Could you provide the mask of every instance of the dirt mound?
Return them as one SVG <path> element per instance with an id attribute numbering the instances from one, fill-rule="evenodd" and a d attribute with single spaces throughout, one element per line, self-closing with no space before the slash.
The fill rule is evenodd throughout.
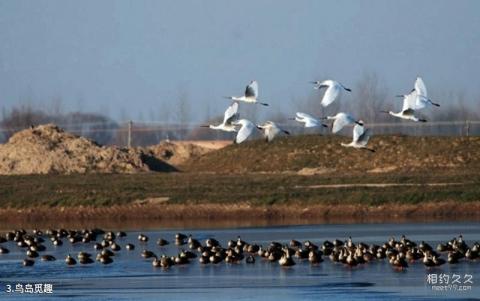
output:
<path id="1" fill-rule="evenodd" d="M 172 142 L 166 141 L 162 141 L 157 145 L 141 148 L 140 148 L 144 153 L 152 156 L 169 164 L 176 166 L 182 164 L 187 161 L 191 159 L 195 159 L 213 150 L 213 147 L 200 146 L 193 142 L 186 142 L 178 141 Z"/>
<path id="2" fill-rule="evenodd" d="M 12 136 L 6 144 L 0 146 L 0 174 L 42 174 L 59 173 L 63 174 L 80 173 L 133 173 L 159 169 L 165 163 L 155 162 L 155 158 L 151 158 L 139 151 L 122 149 L 111 147 L 103 147 L 88 139 L 65 132 L 53 124 L 48 124 L 21 131 Z"/>
<path id="3" fill-rule="evenodd" d="M 222 149 L 188 161 L 181 167 L 186 171 L 237 173 L 250 172 L 281 172 L 292 171 L 307 175 L 317 175 L 325 171 L 338 172 L 381 173 L 419 171 L 431 172 L 436 169 L 478 170 L 480 166 L 480 137 L 418 137 L 396 136 L 376 136 L 371 139 L 369 146 L 375 149 L 375 153 L 362 150 L 341 147 L 339 142 L 347 142 L 352 138 L 335 136 L 306 135 L 302 136 L 280 138 L 269 144 L 259 140 L 247 142 L 239 145 L 229 145 Z"/>

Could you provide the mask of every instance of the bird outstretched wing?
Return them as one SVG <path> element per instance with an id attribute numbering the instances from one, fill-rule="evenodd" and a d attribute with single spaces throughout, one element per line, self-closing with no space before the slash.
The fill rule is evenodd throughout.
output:
<path id="1" fill-rule="evenodd" d="M 305 118 L 305 119 L 309 118 L 312 119 L 316 119 L 315 117 L 309 114 L 300 112 L 298 112 L 297 111 L 296 116 L 300 118 Z"/>
<path id="2" fill-rule="evenodd" d="M 356 124 L 353 129 L 353 140 L 354 142 L 358 142 L 361 137 L 365 132 L 365 130 L 364 126 L 357 124 Z"/>
<path id="3" fill-rule="evenodd" d="M 370 137 L 371 137 L 371 130 L 369 129 L 367 129 L 363 131 L 362 135 L 359 136 L 357 142 L 358 143 L 363 146 L 366 146 L 368 142 Z"/>
<path id="4" fill-rule="evenodd" d="M 410 109 L 414 110 L 417 109 L 417 94 L 416 90 L 413 90 L 413 91 L 406 95 L 404 95 L 402 110 L 403 111 Z"/>
<path id="5" fill-rule="evenodd" d="M 300 122 L 304 122 L 306 128 L 319 126 L 321 123 L 318 119 L 311 115 L 306 113 L 298 112 L 296 114 L 296 120 Z"/>
<path id="6" fill-rule="evenodd" d="M 427 90 L 424 82 L 422 78 L 418 76 L 415 82 L 415 90 L 418 94 L 419 95 L 423 96 L 426 98 L 428 98 Z"/>
<path id="7" fill-rule="evenodd" d="M 418 95 L 416 99 L 416 109 L 418 110 L 426 108 L 428 105 L 432 105 L 433 104 L 431 100 L 422 95 Z"/>
<path id="8" fill-rule="evenodd" d="M 333 133 L 337 133 L 338 132 L 344 127 L 347 125 L 352 124 L 355 122 L 355 119 L 351 116 L 349 114 L 343 113 L 336 118 L 333 124 L 332 131 Z"/>
<path id="9" fill-rule="evenodd" d="M 255 127 L 253 123 L 247 120 L 242 126 L 238 132 L 238 133 L 235 139 L 235 143 L 239 144 L 240 143 L 244 141 L 250 136 L 253 131 L 254 127 Z"/>
<path id="10" fill-rule="evenodd" d="M 280 131 L 280 130 L 276 124 L 274 123 L 272 123 L 271 126 L 264 128 L 264 135 L 268 142 L 271 142 Z"/>
<path id="11" fill-rule="evenodd" d="M 330 84 L 328 87 L 325 91 L 324 95 L 322 99 L 321 104 L 324 107 L 326 107 L 332 103 L 338 96 L 340 92 L 340 87 L 337 85 Z"/>
<path id="12" fill-rule="evenodd" d="M 252 81 L 246 88 L 245 93 L 245 97 L 258 98 L 258 85 L 257 81 Z"/>
<path id="13" fill-rule="evenodd" d="M 224 118 L 223 123 L 226 124 L 231 124 L 232 121 L 237 119 L 238 117 L 238 113 L 237 115 L 238 109 L 238 102 L 234 102 L 228 107 L 224 114 Z"/>

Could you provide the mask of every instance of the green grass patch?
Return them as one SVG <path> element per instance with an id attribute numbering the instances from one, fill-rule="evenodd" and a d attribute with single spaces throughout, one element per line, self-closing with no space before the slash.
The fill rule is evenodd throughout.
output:
<path id="1" fill-rule="evenodd" d="M 157 173 L 127 174 L 54 175 L 0 176 L 0 207 L 8 207 L 23 208 L 41 205 L 50 206 L 110 206 L 116 204 L 127 204 L 137 200 L 160 197 L 168 197 L 170 203 L 210 203 L 231 204 L 241 202 L 247 202 L 257 205 L 266 205 L 296 203 L 313 204 L 337 204 L 341 203 L 352 204 L 363 204 L 376 206 L 387 203 L 418 204 L 423 202 L 446 201 L 471 202 L 480 200 L 480 176 L 476 174 L 460 174 L 438 173 L 426 175 L 422 173 L 398 174 L 381 174 L 341 175 L 301 176 L 289 174 L 222 174 L 176 173 L 163 174 Z M 378 183 L 459 183 L 466 183 L 462 185 L 435 186 L 354 187 L 330 188 L 314 188 L 315 185 Z"/>

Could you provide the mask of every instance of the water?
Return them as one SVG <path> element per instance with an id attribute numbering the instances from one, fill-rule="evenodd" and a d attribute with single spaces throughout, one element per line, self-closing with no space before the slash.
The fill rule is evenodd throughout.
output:
<path id="1" fill-rule="evenodd" d="M 85 300 L 226 300 L 316 300 L 321 299 L 344 300 L 401 300 L 474 299 L 480 297 L 480 262 L 462 262 L 456 265 L 445 264 L 441 267 L 428 269 L 420 263 L 411 264 L 407 270 L 402 272 L 395 271 L 386 260 L 376 262 L 353 268 L 330 262 L 328 258 L 318 266 L 312 266 L 306 261 L 296 260 L 297 265 L 287 268 L 258 259 L 254 265 L 236 264 L 200 265 L 195 258 L 190 265 L 173 267 L 168 270 L 152 267 L 151 260 L 145 260 L 139 255 L 144 248 L 153 251 L 157 254 L 177 255 L 179 248 L 172 244 L 162 248 L 155 244 L 160 236 L 171 241 L 178 231 L 191 234 L 201 241 L 213 236 L 223 244 L 239 235 L 248 242 L 265 245 L 272 240 L 288 243 L 291 239 L 310 240 L 316 243 L 351 236 L 356 242 L 383 243 L 393 234 L 397 239 L 403 234 L 415 241 L 425 240 L 434 246 L 441 241 L 446 241 L 461 233 L 469 244 L 480 239 L 480 223 L 452 223 L 404 224 L 343 224 L 259 227 L 216 229 L 170 229 L 150 230 L 143 232 L 151 239 L 144 245 L 137 242 L 138 231 L 128 231 L 126 238 L 117 239 L 122 247 L 128 242 L 134 243 L 136 248 L 133 252 L 122 249 L 114 259 L 114 263 L 106 266 L 100 264 L 67 266 L 63 260 L 68 252 L 75 256 L 80 251 L 93 252 L 93 243 L 72 245 L 65 240 L 62 247 L 54 247 L 46 241 L 47 253 L 58 257 L 56 262 L 43 262 L 37 259 L 34 266 L 26 268 L 20 264 L 25 254 L 11 242 L 2 244 L 12 252 L 0 256 L 0 300 L 58 300 L 62 299 Z M 468 291 L 434 292 L 426 280 L 428 274 L 459 274 L 463 278 L 467 274 L 473 275 L 472 289 Z M 5 292 L 6 285 L 14 286 L 18 283 L 27 284 L 47 283 L 53 285 L 53 295 L 31 295 Z"/>

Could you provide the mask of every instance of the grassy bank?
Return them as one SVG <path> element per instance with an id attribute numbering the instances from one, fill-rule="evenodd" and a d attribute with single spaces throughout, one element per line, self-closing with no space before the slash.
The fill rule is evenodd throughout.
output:
<path id="1" fill-rule="evenodd" d="M 456 202 L 460 203 L 480 201 L 480 175 L 476 173 L 444 172 L 438 171 L 430 174 L 420 173 L 338 175 L 326 175 L 304 176 L 293 173 L 254 173 L 233 175 L 201 173 L 172 173 L 168 174 L 152 173 L 127 175 L 117 174 L 65 175 L 0 176 L 0 208 L 24 208 L 40 206 L 54 207 L 59 206 L 107 206 L 149 202 L 167 204 L 197 204 L 202 203 L 227 204 L 247 203 L 254 206 L 294 204 L 325 204 L 329 205 L 342 204 L 360 204 L 374 206 L 391 203 L 402 204 L 415 204 L 431 202 Z M 393 183 L 399 186 L 388 186 Z"/>
<path id="2" fill-rule="evenodd" d="M 375 153 L 341 147 L 340 143 L 350 142 L 351 138 L 338 136 L 301 135 L 292 137 L 280 137 L 271 143 L 267 143 L 261 140 L 248 141 L 239 145 L 229 145 L 219 150 L 190 160 L 178 167 L 182 170 L 196 172 L 203 172 L 207 171 L 228 173 L 255 172 L 274 172 L 299 171 L 305 168 L 315 168 L 321 173 L 331 174 L 335 173 L 376 173 L 393 172 L 398 174 L 413 172 L 422 172 L 427 175 L 433 171 L 458 170 L 469 170 L 473 173 L 480 171 L 480 137 L 433 137 L 389 136 L 373 136 L 369 142 L 369 147 L 376 149 Z"/>

